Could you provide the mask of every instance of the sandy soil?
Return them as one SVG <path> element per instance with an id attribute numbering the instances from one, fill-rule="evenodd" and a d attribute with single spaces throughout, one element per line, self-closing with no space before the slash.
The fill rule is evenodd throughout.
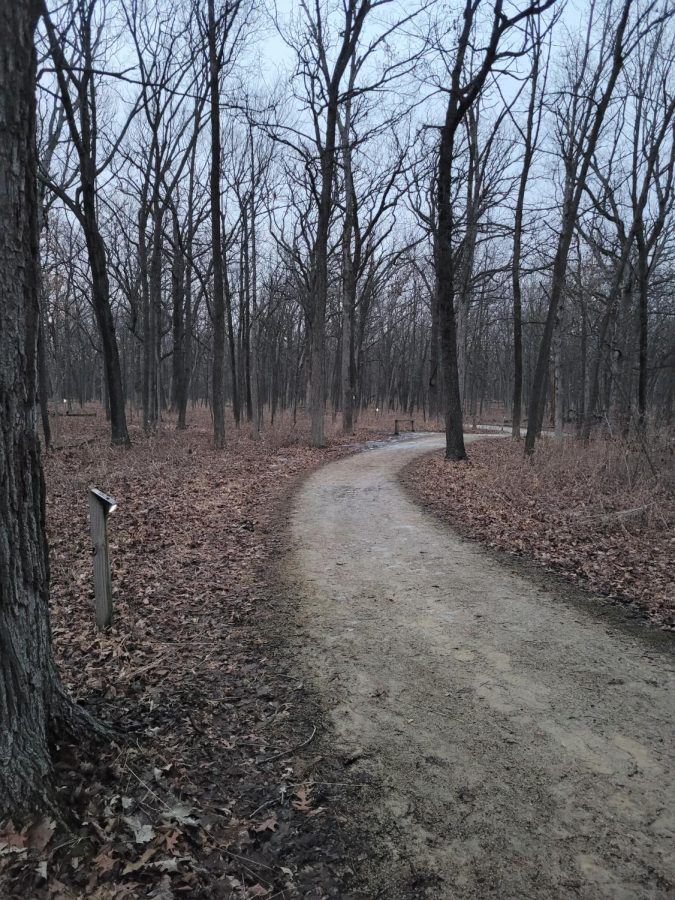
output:
<path id="1" fill-rule="evenodd" d="M 335 742 L 329 750 L 342 759 L 352 779 L 377 779 L 384 787 L 376 808 L 356 809 L 386 848 L 387 864 L 372 871 L 358 893 L 365 896 L 456 898 L 607 898 L 629 900 L 675 896 L 675 659 L 673 637 L 627 622 L 551 583 L 529 578 L 455 535 L 411 502 L 397 480 L 397 472 L 414 458 L 443 444 L 437 434 L 373 449 L 319 469 L 297 493 L 291 520 L 292 552 L 286 578 L 298 605 L 297 656 L 331 716 Z"/>

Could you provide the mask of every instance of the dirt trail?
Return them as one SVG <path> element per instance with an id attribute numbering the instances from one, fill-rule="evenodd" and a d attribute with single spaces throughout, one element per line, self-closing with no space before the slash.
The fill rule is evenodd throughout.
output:
<path id="1" fill-rule="evenodd" d="M 618 623 L 580 605 L 498 562 L 475 545 L 457 537 L 410 501 L 397 481 L 397 471 L 415 457 L 443 444 L 438 436 L 427 436 L 368 451 L 322 468 L 306 481 L 296 497 L 291 523 L 293 546 L 289 578 L 299 602 L 299 657 L 329 710 L 339 741 L 335 754 L 359 759 L 346 770 L 354 781 L 374 775 L 385 784 L 384 799 L 370 814 L 373 827 L 388 844 L 387 886 L 365 890 L 366 896 L 410 896 L 410 871 L 415 871 L 415 897 L 598 898 L 632 900 L 675 896 L 675 706 L 675 659 L 668 636 Z"/>

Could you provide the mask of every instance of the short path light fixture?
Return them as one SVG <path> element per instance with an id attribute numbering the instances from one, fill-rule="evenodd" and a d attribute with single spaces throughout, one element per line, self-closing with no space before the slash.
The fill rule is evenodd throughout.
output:
<path id="1" fill-rule="evenodd" d="M 100 490 L 92 487 L 89 491 L 90 526 L 94 564 L 96 624 L 98 629 L 102 630 L 110 626 L 112 622 L 112 592 L 107 533 L 107 516 L 117 508 L 117 503 L 114 498 Z"/>

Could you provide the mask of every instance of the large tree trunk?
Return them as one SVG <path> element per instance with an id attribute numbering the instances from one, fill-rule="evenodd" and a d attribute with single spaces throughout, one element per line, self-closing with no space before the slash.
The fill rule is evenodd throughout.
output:
<path id="1" fill-rule="evenodd" d="M 463 424 L 457 353 L 457 339 L 454 300 L 454 273 L 452 240 L 451 169 L 453 149 L 453 134 L 447 129 L 442 132 L 438 168 L 438 216 L 435 246 L 436 288 L 439 318 L 441 355 L 446 391 L 445 395 L 446 459 L 461 460 L 467 457 L 463 439 Z"/>
<path id="2" fill-rule="evenodd" d="M 328 244 L 333 187 L 336 116 L 336 109 L 330 109 L 329 114 L 332 125 L 332 141 L 327 140 L 327 147 L 322 152 L 322 185 L 316 237 L 312 265 L 312 309 L 310 355 L 310 390 L 311 444 L 315 447 L 325 446 L 324 423 L 325 385 L 325 346 L 327 287 L 328 276 L 327 269 Z"/>
<path id="3" fill-rule="evenodd" d="M 548 311 L 537 359 L 533 381 L 530 390 L 530 399 L 528 413 L 528 424 L 525 442 L 525 451 L 529 456 L 534 453 L 536 437 L 541 433 L 548 389 L 550 353 L 557 315 L 566 282 L 567 263 L 569 254 L 580 194 L 575 193 L 569 176 L 563 210 L 561 233 L 553 266 Z"/>
<path id="4" fill-rule="evenodd" d="M 245 396 L 247 422 L 253 422 L 253 400 L 251 384 L 251 310 L 248 223 L 245 205 L 242 210 L 242 242 L 240 256 L 240 301 L 242 336 L 242 347 L 243 381 Z"/>
<path id="5" fill-rule="evenodd" d="M 439 360 L 439 350 L 440 330 L 437 293 L 435 289 L 431 297 L 431 318 L 429 372 L 428 395 L 429 416 L 431 420 L 438 417 L 440 409 L 439 399 L 441 382 Z"/>
<path id="6" fill-rule="evenodd" d="M 441 357 L 447 386 L 445 412 L 446 458 L 452 460 L 461 460 L 467 457 L 463 439 L 463 423 L 457 359 L 457 340 L 451 274 L 452 263 L 451 258 L 451 251 L 449 247 L 437 254 L 440 331 Z"/>
<path id="7" fill-rule="evenodd" d="M 36 185 L 35 118 L 35 57 L 32 37 L 37 20 L 37 5 L 26 0 L 0 0 L 0 138 L 0 305 L 0 800 L 0 819 L 24 813 L 43 799 L 50 769 L 48 737 L 53 716 L 62 713 L 63 694 L 52 657 L 48 609 L 48 553 L 45 532 L 45 494 L 37 429 L 39 296 L 38 205 Z"/>
<path id="8" fill-rule="evenodd" d="M 258 438 L 261 430 L 263 418 L 263 405 L 260 357 L 260 327 L 258 303 L 257 274 L 258 259 L 257 254 L 256 192 L 256 164 L 254 146 L 253 127 L 249 126 L 251 189 L 249 201 L 250 207 L 250 254 L 248 267 L 250 288 L 251 310 L 250 348 L 251 354 L 250 366 L 253 419 L 253 438 Z"/>

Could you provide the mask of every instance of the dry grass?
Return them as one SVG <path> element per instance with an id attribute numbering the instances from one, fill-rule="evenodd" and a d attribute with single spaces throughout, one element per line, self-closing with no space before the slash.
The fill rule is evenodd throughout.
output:
<path id="1" fill-rule="evenodd" d="M 472 446 L 469 464 L 451 464 L 435 455 L 407 473 L 408 482 L 426 504 L 467 533 L 495 547 L 526 557 L 596 592 L 639 605 L 657 624 L 675 625 L 675 473 L 673 447 L 667 442 L 653 442 L 646 455 L 641 445 L 598 439 L 585 446 L 572 437 L 559 442 L 552 439 L 542 441 L 532 462 L 523 459 L 522 444 L 508 440 L 488 441 Z"/>

